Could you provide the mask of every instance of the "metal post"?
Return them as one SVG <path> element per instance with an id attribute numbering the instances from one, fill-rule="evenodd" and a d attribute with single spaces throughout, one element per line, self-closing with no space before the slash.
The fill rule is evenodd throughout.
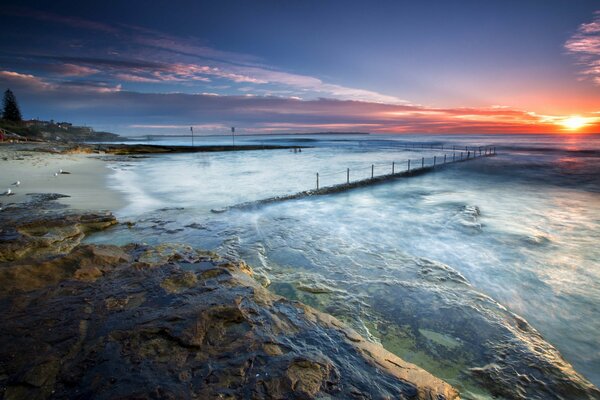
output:
<path id="1" fill-rule="evenodd" d="M 435 168 L 436 164 L 436 156 L 434 156 L 433 161 L 433 165 Z"/>
<path id="2" fill-rule="evenodd" d="M 468 151 L 467 154 L 467 161 L 470 157 L 470 151 Z"/>
<path id="3" fill-rule="evenodd" d="M 192 138 L 192 147 L 195 147 L 194 142 L 194 136 L 193 127 L 190 127 L 191 134 Z"/>
<path id="4" fill-rule="evenodd" d="M 235 149 L 235 127 L 231 127 L 232 137 L 232 144 Z"/>
<path id="5" fill-rule="evenodd" d="M 410 160 L 409 158 L 408 163 L 407 172 L 410 172 Z"/>
<path id="6" fill-rule="evenodd" d="M 392 162 L 392 175 L 394 175 L 395 171 L 395 162 Z"/>
<path id="7" fill-rule="evenodd" d="M 481 156 L 482 151 L 480 146 L 479 148 L 479 155 Z"/>
<path id="8" fill-rule="evenodd" d="M 422 157 L 422 168 L 424 168 L 424 157 Z"/>
<path id="9" fill-rule="evenodd" d="M 443 162 L 445 165 L 446 161 L 446 154 L 444 154 L 444 160 Z"/>
<path id="10" fill-rule="evenodd" d="M 371 179 L 375 178 L 374 177 L 374 166 L 372 163 L 372 170 Z"/>
<path id="11" fill-rule="evenodd" d="M 452 161 L 455 162 L 455 154 L 457 153 L 453 152 L 453 156 Z"/>
<path id="12" fill-rule="evenodd" d="M 319 190 L 319 174 L 317 171 L 316 176 L 316 189 Z"/>
<path id="13" fill-rule="evenodd" d="M 347 169 L 347 184 L 349 184 L 349 175 L 350 171 L 348 167 Z"/>

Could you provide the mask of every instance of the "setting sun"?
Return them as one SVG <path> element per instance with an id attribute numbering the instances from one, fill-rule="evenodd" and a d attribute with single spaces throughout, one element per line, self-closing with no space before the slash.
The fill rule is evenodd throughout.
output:
<path id="1" fill-rule="evenodd" d="M 569 130 L 577 130 L 587 125 L 587 121 L 585 118 L 577 116 L 573 116 L 565 119 L 560 122 L 560 124 Z"/>

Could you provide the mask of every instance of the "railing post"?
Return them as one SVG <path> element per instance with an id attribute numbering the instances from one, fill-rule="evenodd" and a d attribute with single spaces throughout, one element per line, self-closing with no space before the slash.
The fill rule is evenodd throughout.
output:
<path id="1" fill-rule="evenodd" d="M 433 161 L 433 165 L 435 168 L 436 164 L 436 156 L 434 156 Z"/>
<path id="2" fill-rule="evenodd" d="M 457 153 L 453 152 L 453 156 L 452 161 L 455 162 L 455 154 Z"/>
<path id="3" fill-rule="evenodd" d="M 317 171 L 316 176 L 316 189 L 319 190 L 319 174 Z"/>
<path id="4" fill-rule="evenodd" d="M 408 163 L 407 172 L 410 172 L 410 160 L 409 158 Z"/>
<path id="5" fill-rule="evenodd" d="M 372 164 L 371 179 L 375 178 L 374 177 L 374 164 Z"/>
<path id="6" fill-rule="evenodd" d="M 422 157 L 422 167 L 420 168 L 424 168 L 424 157 Z"/>
<path id="7" fill-rule="evenodd" d="M 443 162 L 445 165 L 446 161 L 446 154 L 444 154 L 444 160 Z"/>
<path id="8" fill-rule="evenodd" d="M 467 161 L 470 157 L 470 151 L 468 151 L 467 154 Z"/>
<path id="9" fill-rule="evenodd" d="M 392 175 L 394 175 L 395 171 L 395 163 L 393 160 L 392 165 Z"/>
<path id="10" fill-rule="evenodd" d="M 347 168 L 347 184 L 349 184 L 349 176 L 350 170 L 351 169 Z"/>

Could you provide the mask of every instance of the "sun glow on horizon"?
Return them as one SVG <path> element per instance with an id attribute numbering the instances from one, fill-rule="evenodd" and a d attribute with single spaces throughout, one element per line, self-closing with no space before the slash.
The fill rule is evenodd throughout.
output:
<path id="1" fill-rule="evenodd" d="M 575 131 L 580 129 L 588 125 L 588 119 L 578 116 L 571 116 L 564 119 L 559 122 L 564 128 L 571 131 Z"/>

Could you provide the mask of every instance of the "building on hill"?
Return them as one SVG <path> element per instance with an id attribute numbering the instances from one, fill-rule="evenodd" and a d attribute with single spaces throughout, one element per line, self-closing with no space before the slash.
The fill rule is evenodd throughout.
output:
<path id="1" fill-rule="evenodd" d="M 48 125 L 52 122 L 48 121 L 45 121 L 36 119 L 31 119 L 33 120 L 29 120 L 23 121 L 26 127 L 40 127 Z"/>

